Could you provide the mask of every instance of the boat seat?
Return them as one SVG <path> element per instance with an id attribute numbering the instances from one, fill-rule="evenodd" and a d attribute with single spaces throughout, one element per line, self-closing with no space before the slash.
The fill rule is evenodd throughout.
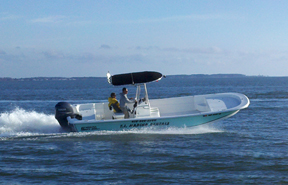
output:
<path id="1" fill-rule="evenodd" d="M 114 104 L 112 104 L 109 108 L 112 113 L 113 111 L 112 119 L 124 119 L 124 113 L 120 110 L 122 109 L 118 109 L 120 108 Z M 114 112 L 115 109 L 116 112 Z"/>
<path id="2" fill-rule="evenodd" d="M 207 102 L 206 98 L 204 96 L 198 95 L 199 96 L 195 96 L 194 99 L 195 107 L 197 111 L 203 112 L 207 112 L 211 111 L 208 103 Z"/>
<path id="3" fill-rule="evenodd" d="M 153 117 L 160 117 L 160 112 L 158 107 L 151 107 L 150 110 L 150 116 Z"/>
<path id="4" fill-rule="evenodd" d="M 91 104 L 83 104 L 75 106 L 75 110 L 77 114 L 81 115 L 83 120 L 90 120 L 95 119 L 96 113 L 95 104 L 93 103 L 89 103 Z"/>
<path id="5" fill-rule="evenodd" d="M 124 119 L 124 113 L 119 113 L 113 112 L 112 119 Z"/>

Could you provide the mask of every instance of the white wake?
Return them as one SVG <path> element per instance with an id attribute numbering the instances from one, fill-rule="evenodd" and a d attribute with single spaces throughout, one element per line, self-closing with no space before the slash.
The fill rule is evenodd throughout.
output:
<path id="1" fill-rule="evenodd" d="M 43 113 L 39 113 L 35 111 L 27 111 L 23 109 L 17 108 L 10 112 L 1 113 L 0 116 L 0 138 L 1 136 L 22 135 L 28 135 L 48 133 L 59 133 L 60 127 L 57 121 L 54 116 L 55 115 L 48 115 Z"/>

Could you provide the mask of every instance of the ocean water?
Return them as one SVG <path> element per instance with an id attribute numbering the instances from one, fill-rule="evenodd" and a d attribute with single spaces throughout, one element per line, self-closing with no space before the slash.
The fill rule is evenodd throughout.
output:
<path id="1" fill-rule="evenodd" d="M 288 77 L 254 77 L 232 78 L 191 78 L 191 76 L 168 76 L 159 82 L 147 84 L 150 99 L 202 94 L 230 92 L 239 92 L 247 95 L 251 102 L 249 108 L 241 111 L 234 116 L 222 121 L 191 128 L 170 128 L 165 130 L 147 129 L 124 131 L 99 131 L 87 133 L 71 133 L 63 132 L 54 117 L 54 107 L 58 101 L 66 101 L 72 103 L 99 102 L 106 101 L 111 92 L 120 92 L 123 87 L 114 87 L 108 84 L 105 78 L 83 79 L 55 81 L 20 81 L 0 82 L 0 184 L 158 184 L 288 184 L 288 138 L 287 134 L 288 126 Z M 130 96 L 134 96 L 134 87 L 128 86 Z"/>

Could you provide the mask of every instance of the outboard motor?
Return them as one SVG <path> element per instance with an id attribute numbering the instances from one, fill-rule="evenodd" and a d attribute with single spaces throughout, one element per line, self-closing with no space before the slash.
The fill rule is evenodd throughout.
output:
<path id="1" fill-rule="evenodd" d="M 55 113 L 55 117 L 58 121 L 61 127 L 66 129 L 69 128 L 69 124 L 67 118 L 69 115 L 72 118 L 77 117 L 78 120 L 80 115 L 74 113 L 72 105 L 66 102 L 60 102 L 56 104 L 55 107 L 56 112 Z"/>

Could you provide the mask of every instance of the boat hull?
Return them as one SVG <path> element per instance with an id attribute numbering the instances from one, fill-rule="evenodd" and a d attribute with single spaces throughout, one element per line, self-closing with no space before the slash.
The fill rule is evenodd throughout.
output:
<path id="1" fill-rule="evenodd" d="M 235 111 L 221 112 L 209 114 L 195 115 L 186 115 L 175 117 L 162 117 L 134 119 L 128 119 L 105 121 L 89 121 L 88 119 L 86 123 L 76 123 L 70 124 L 71 131 L 78 132 L 86 132 L 106 130 L 113 131 L 125 130 L 136 129 L 151 127 L 165 128 L 170 127 L 191 127 L 209 123 L 221 120 L 227 118 L 235 114 L 240 110 L 233 110 Z"/>

